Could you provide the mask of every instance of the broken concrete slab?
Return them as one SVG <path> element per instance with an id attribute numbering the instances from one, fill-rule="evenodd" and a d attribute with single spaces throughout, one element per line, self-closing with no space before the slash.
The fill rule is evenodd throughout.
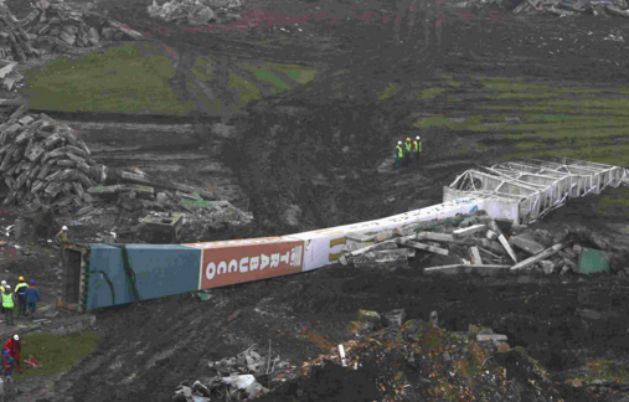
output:
<path id="1" fill-rule="evenodd" d="M 474 234 L 486 230 L 487 226 L 484 224 L 477 224 L 472 226 L 456 229 L 452 232 L 452 235 L 456 238 L 460 238 L 473 235 Z"/>
<path id="2" fill-rule="evenodd" d="M 395 309 L 390 311 L 383 314 L 382 318 L 386 326 L 392 326 L 401 327 L 406 320 L 407 315 L 405 309 Z"/>
<path id="3" fill-rule="evenodd" d="M 509 243 L 515 247 L 532 255 L 538 254 L 544 250 L 544 246 L 537 242 L 532 239 L 530 235 L 526 234 L 522 234 L 510 237 Z"/>
<path id="4" fill-rule="evenodd" d="M 517 263 L 517 257 L 515 253 L 509 244 L 507 240 L 503 234 L 498 234 L 498 239 L 500 243 L 504 248 L 509 256 L 513 261 Z"/>
<path id="5" fill-rule="evenodd" d="M 553 273 L 554 271 L 555 265 L 552 261 L 548 260 L 544 260 L 540 262 L 540 264 L 544 273 L 544 274 L 549 275 Z"/>
<path id="6" fill-rule="evenodd" d="M 416 238 L 418 240 L 428 240 L 440 242 L 449 242 L 451 243 L 456 241 L 453 235 L 451 234 L 435 232 L 422 231 L 417 233 Z"/>
<path id="7" fill-rule="evenodd" d="M 487 341 L 496 342 L 507 342 L 508 338 L 507 335 L 501 334 L 497 334 L 493 333 L 489 334 L 482 333 L 478 333 L 476 336 L 476 340 L 479 342 L 489 342 Z"/>
<path id="8" fill-rule="evenodd" d="M 564 246 L 561 242 L 551 247 L 536 255 L 522 261 L 514 265 L 510 269 L 513 271 L 526 268 L 538 262 L 548 258 L 560 251 Z"/>
<path id="9" fill-rule="evenodd" d="M 403 246 L 414 248 L 418 250 L 425 251 L 445 256 L 449 255 L 449 250 L 443 248 L 432 246 L 428 244 L 420 242 L 410 240 L 406 240 L 402 242 Z"/>
<path id="10" fill-rule="evenodd" d="M 482 265 L 483 263 L 478 247 L 474 246 L 469 248 L 470 260 L 472 264 L 477 265 Z"/>
<path id="11" fill-rule="evenodd" d="M 509 265 L 493 264 L 474 265 L 458 264 L 450 264 L 441 266 L 425 268 L 423 272 L 426 274 L 442 273 L 446 274 L 467 273 L 475 272 L 482 273 L 507 272 L 510 267 Z"/>

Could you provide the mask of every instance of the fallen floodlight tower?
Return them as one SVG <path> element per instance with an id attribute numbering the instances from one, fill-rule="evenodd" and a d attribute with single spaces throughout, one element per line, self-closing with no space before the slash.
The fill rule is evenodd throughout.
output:
<path id="1" fill-rule="evenodd" d="M 67 245 L 63 302 L 80 310 L 89 310 L 194 291 L 238 284 L 308 271 L 335 264 L 340 256 L 347 253 L 347 237 L 366 237 L 394 230 L 402 231 L 417 228 L 418 223 L 429 225 L 443 223 L 443 220 L 468 215 L 484 209 L 491 218 L 523 223 L 531 222 L 571 198 L 599 192 L 607 186 L 617 187 L 623 182 L 628 184 L 629 175 L 624 168 L 569 159 L 555 159 L 544 161 L 533 160 L 500 163 L 487 168 L 469 170 L 458 176 L 450 186 L 444 188 L 443 203 L 380 219 L 283 236 L 175 245 L 115 244 Z"/>
<path id="2" fill-rule="evenodd" d="M 564 204 L 568 198 L 581 197 L 592 193 L 597 194 L 607 187 L 617 187 L 627 182 L 628 174 L 626 168 L 566 158 L 554 158 L 546 160 L 529 160 L 500 163 L 480 170 L 470 169 L 458 176 L 448 187 L 444 187 L 444 201 L 466 196 L 486 197 L 485 209 L 489 215 L 496 219 L 510 220 L 516 223 L 528 223 L 536 220 L 552 210 Z"/>

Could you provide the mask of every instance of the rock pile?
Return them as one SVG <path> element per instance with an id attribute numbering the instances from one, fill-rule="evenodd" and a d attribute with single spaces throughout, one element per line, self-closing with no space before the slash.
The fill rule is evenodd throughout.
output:
<path id="1" fill-rule="evenodd" d="M 217 22 L 222 23 L 239 18 L 238 11 L 243 7 L 243 0 L 170 0 L 160 5 L 154 0 L 152 4 L 148 6 L 147 11 L 150 16 L 154 18 L 159 18 L 167 22 L 190 25 L 203 25 L 212 22 Z"/>
<path id="2" fill-rule="evenodd" d="M 424 274 L 468 272 L 491 273 L 502 271 L 522 272 L 540 271 L 546 274 L 571 272 L 580 273 L 609 272 L 610 268 L 608 253 L 594 248 L 583 247 L 574 241 L 574 237 L 567 233 L 556 236 L 545 230 L 532 230 L 525 226 L 512 228 L 511 233 L 503 232 L 496 222 L 482 212 L 472 216 L 426 222 L 410 225 L 401 230 L 367 234 L 351 234 L 347 236 L 348 241 L 347 246 L 350 251 L 339 259 L 342 264 L 352 263 L 356 267 L 378 264 L 405 263 L 412 257 L 431 257 L 442 265 L 425 268 Z"/>
<path id="3" fill-rule="evenodd" d="M 98 45 L 104 40 L 141 39 L 142 35 L 120 23 L 96 14 L 87 14 L 74 9 L 62 0 L 39 0 L 32 4 L 32 10 L 23 20 L 18 20 L 4 3 L 0 7 L 0 59 L 7 60 L 25 61 L 29 58 L 39 56 L 48 51 L 66 51 L 73 48 L 82 47 L 89 47 Z"/>
<path id="4" fill-rule="evenodd" d="M 60 123 L 44 114 L 35 115 L 26 113 L 26 106 L 22 105 L 12 112 L 4 123 L 0 125 L 0 169 L 6 185 L 4 203 L 24 205 L 34 211 L 45 207 L 59 213 L 67 213 L 93 200 L 86 190 L 104 179 L 104 167 L 96 163 L 90 156 L 90 152 L 85 143 L 75 137 L 70 127 Z"/>

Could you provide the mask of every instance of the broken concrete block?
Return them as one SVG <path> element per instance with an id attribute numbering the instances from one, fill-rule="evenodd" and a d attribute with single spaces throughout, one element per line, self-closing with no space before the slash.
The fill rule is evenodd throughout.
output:
<path id="1" fill-rule="evenodd" d="M 522 250 L 532 255 L 538 254 L 544 250 L 544 246 L 537 242 L 533 240 L 527 234 L 522 234 L 517 236 L 513 236 L 509 239 L 509 243 L 521 250 Z"/>
<path id="2" fill-rule="evenodd" d="M 476 336 L 476 340 L 479 342 L 485 342 L 489 341 L 496 342 L 506 342 L 508 339 L 507 335 L 501 334 L 486 334 L 478 333 Z"/>
<path id="3" fill-rule="evenodd" d="M 382 242 L 386 240 L 388 240 L 394 237 L 394 234 L 392 230 L 386 230 L 388 231 L 383 231 L 376 234 L 374 238 L 374 241 L 377 242 Z"/>
<path id="4" fill-rule="evenodd" d="M 428 240 L 440 242 L 455 242 L 454 236 L 452 234 L 432 232 L 422 231 L 417 234 L 416 239 L 419 240 Z"/>
<path id="5" fill-rule="evenodd" d="M 563 248 L 563 244 L 559 243 L 549 248 L 538 254 L 528 258 L 514 265 L 510 268 L 512 271 L 525 268 L 530 266 L 540 261 L 548 258 L 555 254 Z"/>
<path id="6" fill-rule="evenodd" d="M 383 314 L 382 317 L 386 325 L 391 326 L 401 327 L 406 320 L 406 311 L 403 309 L 395 309 L 390 311 Z"/>
<path id="7" fill-rule="evenodd" d="M 483 264 L 479 249 L 475 246 L 469 248 L 469 251 L 471 263 L 475 265 L 479 265 Z"/>
<path id="8" fill-rule="evenodd" d="M 484 224 L 477 224 L 472 226 L 456 229 L 452 232 L 452 235 L 456 238 L 460 238 L 473 235 L 474 234 L 485 230 L 488 227 Z"/>
<path id="9" fill-rule="evenodd" d="M 449 250 L 443 248 L 432 246 L 428 244 L 409 240 L 403 242 L 403 246 L 414 248 L 418 250 L 431 252 L 437 254 L 443 255 L 445 256 L 449 255 Z"/>
<path id="10" fill-rule="evenodd" d="M 121 185 L 111 185 L 107 186 L 100 185 L 96 186 L 90 187 L 87 190 L 88 193 L 94 195 L 110 195 L 115 194 L 121 191 L 124 187 Z"/>
<path id="11" fill-rule="evenodd" d="M 540 264 L 544 273 L 547 275 L 552 274 L 554 270 L 555 266 L 555 265 L 552 261 L 548 260 L 544 260 L 540 262 Z"/>

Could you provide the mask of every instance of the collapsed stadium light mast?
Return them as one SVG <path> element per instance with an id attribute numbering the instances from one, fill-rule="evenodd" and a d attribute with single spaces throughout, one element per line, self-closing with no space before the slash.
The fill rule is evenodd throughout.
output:
<path id="1" fill-rule="evenodd" d="M 488 198 L 485 206 L 489 215 L 496 219 L 504 219 L 519 223 L 528 223 L 536 220 L 552 210 L 564 204 L 569 198 L 582 197 L 589 194 L 598 194 L 607 186 L 616 187 L 629 181 L 629 174 L 626 168 L 615 166 L 566 158 L 555 158 L 544 160 L 534 159 L 500 163 L 486 168 L 468 170 L 456 177 L 450 186 L 444 188 L 444 202 L 466 196 Z"/>
<path id="2" fill-rule="evenodd" d="M 335 264 L 348 250 L 348 237 L 367 236 L 394 230 L 402 231 L 411 230 L 421 223 L 435 222 L 461 215 L 469 215 L 484 210 L 492 218 L 522 224 L 532 222 L 572 198 L 600 192 L 607 186 L 617 187 L 623 183 L 629 184 L 629 172 L 621 167 L 563 158 L 546 160 L 530 160 L 500 163 L 489 167 L 468 170 L 457 177 L 451 185 L 444 188 L 442 203 L 379 219 L 281 236 L 184 244 L 111 244 L 65 245 L 66 259 L 63 301 L 82 310 L 89 310 L 167 296 L 191 291 L 214 288 L 310 271 Z"/>

